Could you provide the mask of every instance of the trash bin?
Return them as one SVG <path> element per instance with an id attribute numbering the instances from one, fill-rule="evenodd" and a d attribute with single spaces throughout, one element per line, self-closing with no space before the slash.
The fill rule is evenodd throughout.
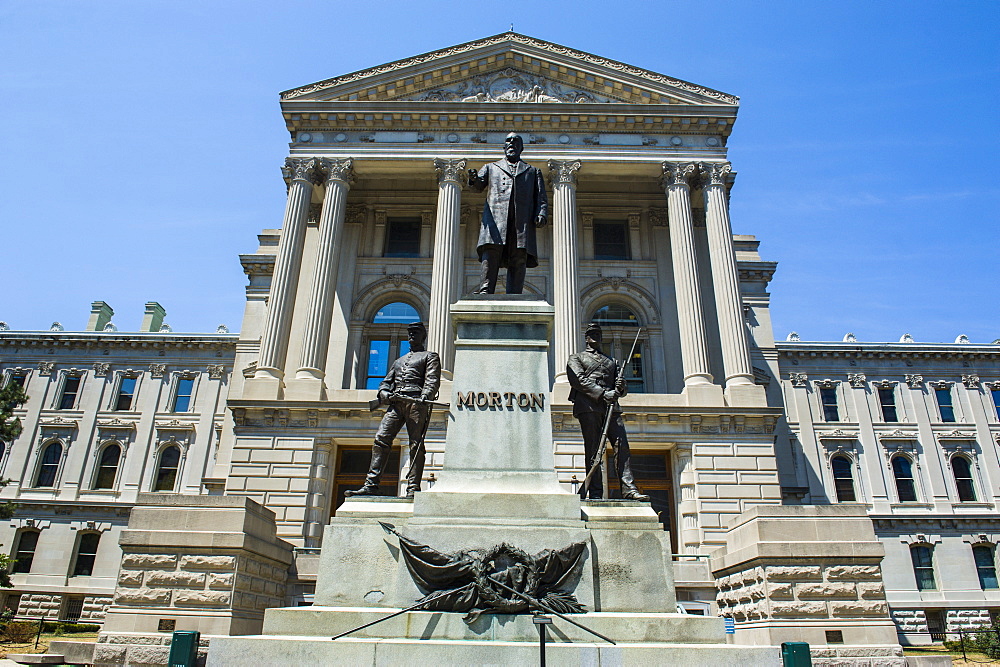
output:
<path id="1" fill-rule="evenodd" d="M 196 667 L 197 661 L 197 654 L 200 641 L 200 632 L 196 631 L 173 631 L 168 661 L 169 667 Z"/>
<path id="2" fill-rule="evenodd" d="M 782 663 L 783 667 L 811 667 L 812 663 L 810 653 L 809 644 L 804 642 L 785 642 L 781 644 Z"/>

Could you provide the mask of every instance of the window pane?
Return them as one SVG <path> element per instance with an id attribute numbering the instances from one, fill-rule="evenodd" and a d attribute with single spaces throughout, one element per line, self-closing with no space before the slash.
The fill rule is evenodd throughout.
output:
<path id="1" fill-rule="evenodd" d="M 912 467 L 910 461 L 902 456 L 898 456 L 892 459 L 892 464 L 898 496 L 901 502 L 913 502 L 917 501 L 914 481 L 912 475 Z"/>
<path id="2" fill-rule="evenodd" d="M 988 546 L 973 546 L 973 553 L 981 587 L 983 590 L 999 588 L 996 573 L 994 551 L 992 547 Z"/>
<path id="3" fill-rule="evenodd" d="M 178 447 L 174 446 L 169 446 L 161 452 L 160 460 L 153 491 L 174 491 L 180 455 L 180 451 Z"/>
<path id="4" fill-rule="evenodd" d="M 121 454 L 121 449 L 116 443 L 105 447 L 101 455 L 98 472 L 94 486 L 95 489 L 113 489 Z"/>
<path id="5" fill-rule="evenodd" d="M 81 378 L 77 376 L 67 376 L 63 386 L 63 391 L 60 400 L 58 409 L 72 409 L 75 405 L 76 399 L 80 384 Z"/>
<path id="6" fill-rule="evenodd" d="M 177 385 L 177 393 L 176 393 L 172 412 L 187 412 L 190 406 L 190 402 L 193 389 L 194 379 L 180 378 Z"/>
<path id="7" fill-rule="evenodd" d="M 372 340 L 369 345 L 366 389 L 377 389 L 380 383 L 388 372 L 390 340 Z"/>
<path id="8" fill-rule="evenodd" d="M 624 376 L 630 393 L 645 393 L 645 384 L 643 374 L 643 352 L 641 343 L 637 343 L 632 358 L 629 363 L 626 363 L 624 369 Z"/>
<path id="9" fill-rule="evenodd" d="M 627 223 L 611 221 L 595 221 L 593 225 L 594 245 L 594 254 L 596 260 L 630 260 L 630 248 Z"/>
<path id="10" fill-rule="evenodd" d="M 44 451 L 35 486 L 45 488 L 54 486 L 62 453 L 62 446 L 58 443 L 50 443 Z"/>
<path id="11" fill-rule="evenodd" d="M 136 385 L 136 378 L 122 378 L 119 386 L 119 390 L 114 409 L 121 411 L 126 411 L 131 408 Z"/>
<path id="12" fill-rule="evenodd" d="M 933 569 L 932 555 L 930 547 L 923 546 L 911 547 L 911 557 L 913 565 L 916 582 L 918 590 L 932 590 L 936 588 Z"/>
<path id="13" fill-rule="evenodd" d="M 824 412 L 824 417 L 825 421 L 832 422 L 839 421 L 839 411 L 836 388 L 832 387 L 826 387 L 820 389 L 821 400 Z"/>
<path id="14" fill-rule="evenodd" d="M 623 305 L 619 304 L 610 304 L 597 310 L 591 319 L 591 321 L 603 326 L 628 326 L 637 327 L 639 324 L 637 317 L 630 309 Z"/>
<path id="15" fill-rule="evenodd" d="M 421 217 L 410 217 L 408 218 L 391 218 L 387 220 L 384 257 L 418 257 L 420 249 Z"/>
<path id="16" fill-rule="evenodd" d="M 847 458 L 839 456 L 833 458 L 831 463 L 835 482 L 835 488 L 838 502 L 856 502 L 856 496 L 853 481 L 852 464 Z"/>
<path id="17" fill-rule="evenodd" d="M 895 390 L 892 388 L 879 388 L 878 394 L 884 422 L 898 422 L 895 400 Z"/>
<path id="18" fill-rule="evenodd" d="M 953 473 L 955 480 L 960 502 L 975 502 L 976 499 L 970 464 L 968 460 L 961 456 L 956 456 L 951 461 Z"/>
<path id="19" fill-rule="evenodd" d="M 991 393 L 995 407 L 998 419 L 1000 419 L 1000 389 L 991 390 Z"/>
<path id="20" fill-rule="evenodd" d="M 25 531 L 20 534 L 17 550 L 15 554 L 15 563 L 11 572 L 18 573 L 29 573 L 30 571 L 39 536 L 39 531 Z"/>
<path id="21" fill-rule="evenodd" d="M 940 412 L 941 422 L 955 422 L 955 416 L 953 407 L 951 390 L 947 388 L 945 389 L 936 389 L 935 392 Z"/>
<path id="22" fill-rule="evenodd" d="M 100 538 L 100 533 L 84 533 L 79 539 L 77 556 L 73 574 L 75 576 L 89 576 L 92 574 Z"/>
<path id="23" fill-rule="evenodd" d="M 373 319 L 373 323 L 390 323 L 409 324 L 420 320 L 419 315 L 414 307 L 404 302 L 395 302 L 386 305 L 378 310 Z"/>

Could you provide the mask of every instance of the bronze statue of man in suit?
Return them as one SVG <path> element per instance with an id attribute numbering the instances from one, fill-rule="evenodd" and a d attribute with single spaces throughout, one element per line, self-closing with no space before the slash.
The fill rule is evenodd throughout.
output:
<path id="1" fill-rule="evenodd" d="M 480 234 L 477 249 L 482 266 L 480 283 L 475 294 L 494 294 L 500 267 L 507 267 L 506 294 L 522 294 L 526 269 L 538 266 L 535 228 L 544 226 L 547 220 L 547 198 L 542 171 L 520 160 L 523 149 L 523 139 L 513 131 L 504 139 L 505 158 L 483 166 L 479 171 L 469 169 L 469 186 L 478 193 L 490 186 L 486 204 L 483 209 Z"/>

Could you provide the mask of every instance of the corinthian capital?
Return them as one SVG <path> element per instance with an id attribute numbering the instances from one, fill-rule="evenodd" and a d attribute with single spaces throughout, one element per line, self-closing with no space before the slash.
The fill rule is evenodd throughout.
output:
<path id="1" fill-rule="evenodd" d="M 548 164 L 551 179 L 554 184 L 567 184 L 575 186 L 577 182 L 576 173 L 582 166 L 581 161 L 560 161 L 550 160 Z"/>
<path id="2" fill-rule="evenodd" d="M 444 159 L 436 158 L 433 162 L 439 184 L 449 183 L 455 183 L 459 185 L 463 185 L 467 176 L 465 171 L 466 163 L 466 159 Z"/>
<path id="3" fill-rule="evenodd" d="M 310 183 L 314 183 L 319 172 L 320 168 L 320 161 L 315 158 L 292 158 L 290 157 L 285 160 L 282 170 L 283 178 L 289 183 L 296 180 L 306 181 Z"/>
<path id="4" fill-rule="evenodd" d="M 703 162 L 699 164 L 700 171 L 705 175 L 705 186 L 724 186 L 726 181 L 727 175 L 733 170 L 730 162 L 714 163 Z"/>
<path id="5" fill-rule="evenodd" d="M 661 183 L 664 188 L 677 185 L 689 186 L 689 177 L 695 172 L 696 165 L 694 163 L 662 162 L 663 175 Z"/>
<path id="6" fill-rule="evenodd" d="M 351 158 L 339 159 L 331 159 L 325 158 L 320 160 L 321 168 L 326 171 L 326 182 L 328 183 L 340 181 L 348 185 L 354 182 L 354 177 Z"/>

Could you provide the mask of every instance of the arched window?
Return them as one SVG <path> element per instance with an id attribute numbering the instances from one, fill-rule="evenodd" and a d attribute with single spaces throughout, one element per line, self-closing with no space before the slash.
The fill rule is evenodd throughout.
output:
<path id="1" fill-rule="evenodd" d="M 912 471 L 912 464 L 910 460 L 904 456 L 900 455 L 892 458 L 892 466 L 899 502 L 915 502 L 918 500 Z"/>
<path id="2" fill-rule="evenodd" d="M 390 364 L 397 358 L 409 352 L 409 343 L 406 330 L 407 325 L 420 320 L 419 314 L 413 306 L 404 302 L 393 302 L 383 306 L 375 313 L 371 323 L 367 328 L 368 350 L 364 385 L 365 389 L 376 389 L 387 373 Z"/>
<path id="3" fill-rule="evenodd" d="M 910 548 L 912 562 L 918 591 L 919 590 L 935 590 L 936 586 L 933 568 L 932 549 L 930 546 L 922 545 L 917 545 Z"/>
<path id="4" fill-rule="evenodd" d="M 17 545 L 14 556 L 13 573 L 29 573 L 31 568 L 36 549 L 40 531 L 34 530 L 24 530 L 19 534 Z"/>
<path id="5" fill-rule="evenodd" d="M 42 488 L 50 488 L 54 486 L 59 468 L 63 450 L 62 444 L 58 442 L 51 442 L 44 448 L 36 479 L 35 487 Z"/>
<path id="6" fill-rule="evenodd" d="M 983 590 L 988 590 L 1000 588 L 997 578 L 994 547 L 991 545 L 978 545 L 972 547 L 975 562 L 979 579 L 980 585 Z"/>
<path id="7" fill-rule="evenodd" d="M 844 456 L 835 456 L 831 461 L 835 485 L 835 489 L 838 502 L 856 502 L 856 497 L 853 476 L 853 466 L 851 460 Z"/>
<path id="8" fill-rule="evenodd" d="M 77 552 L 72 576 L 91 576 L 93 571 L 100 539 L 100 533 L 92 532 L 87 532 L 79 535 L 77 547 Z"/>
<path id="9" fill-rule="evenodd" d="M 960 502 L 976 502 L 976 497 L 970 463 L 968 459 L 963 456 L 954 456 L 951 461 L 951 465 Z"/>
<path id="10" fill-rule="evenodd" d="M 603 333 L 603 352 L 620 363 L 629 353 L 636 338 L 636 328 L 640 326 L 640 320 L 631 309 L 621 303 L 611 303 L 597 309 L 589 320 L 600 325 Z M 643 358 L 644 352 L 644 341 L 641 335 L 630 360 L 625 361 L 624 374 L 630 393 L 644 393 L 646 389 Z"/>
<path id="11" fill-rule="evenodd" d="M 174 491 L 179 464 L 180 456 L 180 449 L 175 445 L 170 445 L 161 452 L 154 482 L 153 491 L 165 491 L 169 492 Z"/>
<path id="12" fill-rule="evenodd" d="M 100 455 L 98 469 L 93 488 L 96 489 L 113 489 L 114 487 L 121 456 L 121 446 L 117 443 L 113 442 L 104 447 Z"/>

